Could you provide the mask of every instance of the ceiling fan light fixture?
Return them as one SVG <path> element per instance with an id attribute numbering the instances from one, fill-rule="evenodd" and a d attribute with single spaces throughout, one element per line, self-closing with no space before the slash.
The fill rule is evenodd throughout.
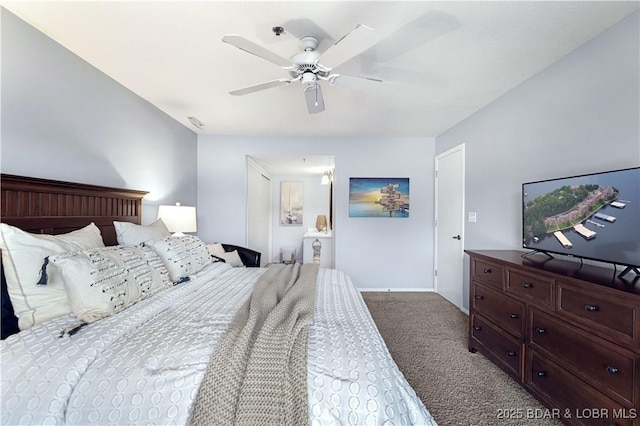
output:
<path id="1" fill-rule="evenodd" d="M 302 83 L 306 88 L 308 87 L 312 87 L 317 85 L 317 75 L 312 72 L 305 72 L 302 76 Z"/>

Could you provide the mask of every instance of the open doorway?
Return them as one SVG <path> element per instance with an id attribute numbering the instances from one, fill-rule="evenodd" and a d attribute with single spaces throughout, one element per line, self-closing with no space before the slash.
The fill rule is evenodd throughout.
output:
<path id="1" fill-rule="evenodd" d="M 252 249 L 262 253 L 260 266 L 262 267 L 269 263 L 272 256 L 271 251 L 271 237 L 272 193 L 271 177 L 267 171 L 249 157 L 247 160 L 247 246 Z"/>
<path id="2" fill-rule="evenodd" d="M 326 216 L 328 230 L 333 231 L 333 176 L 335 165 L 335 157 L 314 155 L 302 156 L 283 156 L 273 157 L 252 155 L 247 157 L 247 179 L 248 185 L 247 198 L 247 234 L 249 247 L 261 251 L 264 263 L 279 262 L 281 249 L 285 247 L 295 249 L 295 260 L 303 263 L 303 239 L 305 234 L 316 228 L 319 216 Z M 301 185 L 303 193 L 303 208 L 300 220 L 295 223 L 281 223 L 280 217 L 281 187 L 284 182 L 295 182 Z M 263 198 L 267 192 L 270 202 L 266 206 Z M 258 245 L 269 248 L 257 249 Z M 333 238 L 329 243 L 333 249 Z M 269 242 L 264 243 L 265 237 Z"/>

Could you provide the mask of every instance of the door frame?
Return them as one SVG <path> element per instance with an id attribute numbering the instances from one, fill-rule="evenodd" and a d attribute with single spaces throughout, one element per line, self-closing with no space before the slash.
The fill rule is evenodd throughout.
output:
<path id="1" fill-rule="evenodd" d="M 247 198 L 245 203 L 246 213 L 246 221 L 245 225 L 246 233 L 246 239 L 245 246 L 251 248 L 249 242 L 251 230 L 250 227 L 250 219 L 249 217 L 250 203 L 249 199 L 250 195 L 248 188 L 249 184 L 249 169 L 253 169 L 259 173 L 269 181 L 269 192 L 268 196 L 269 202 L 269 213 L 267 221 L 268 227 L 268 239 L 267 252 L 262 254 L 262 261 L 267 260 L 267 263 L 271 262 L 273 250 L 272 248 L 273 244 L 273 240 L 272 217 L 273 213 L 272 202 L 272 176 L 267 170 L 254 160 L 251 156 L 247 155 L 246 160 L 247 167 L 246 171 L 245 192 Z"/>
<path id="2" fill-rule="evenodd" d="M 448 156 L 458 151 L 462 152 L 461 171 L 462 179 L 461 204 L 461 211 L 460 235 L 462 239 L 460 258 L 460 264 L 461 270 L 464 270 L 464 253 L 465 231 L 465 202 L 466 176 L 465 172 L 466 168 L 466 153 L 465 144 L 464 142 L 435 156 L 435 164 L 434 168 L 435 172 L 435 188 L 434 195 L 435 197 L 434 210 L 434 291 L 438 294 L 438 276 L 437 274 L 439 249 L 438 244 L 438 234 L 439 230 L 438 223 L 439 199 L 438 186 L 439 180 L 438 171 L 439 161 L 443 158 Z M 464 299 L 464 278 L 460 284 L 461 288 L 462 299 Z M 461 300 L 459 309 L 468 314 L 464 307 L 464 300 Z"/>

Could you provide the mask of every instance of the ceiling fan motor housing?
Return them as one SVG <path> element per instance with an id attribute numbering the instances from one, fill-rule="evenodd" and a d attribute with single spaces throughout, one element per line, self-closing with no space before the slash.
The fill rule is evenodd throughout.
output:
<path id="1" fill-rule="evenodd" d="M 316 51 L 311 50 L 309 51 L 304 51 L 296 54 L 290 57 L 290 61 L 294 64 L 300 66 L 314 66 L 318 61 L 320 54 Z"/>

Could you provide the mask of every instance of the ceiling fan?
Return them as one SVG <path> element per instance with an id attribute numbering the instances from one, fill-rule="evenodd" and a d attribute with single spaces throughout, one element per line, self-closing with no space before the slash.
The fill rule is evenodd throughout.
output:
<path id="1" fill-rule="evenodd" d="M 289 77 L 270 81 L 228 92 L 232 95 L 240 96 L 259 91 L 300 82 L 305 96 L 308 112 L 312 114 L 321 112 L 325 110 L 324 100 L 319 82 L 323 81 L 332 86 L 360 87 L 364 83 L 380 84 L 386 82 L 380 79 L 340 74 L 334 71 L 337 67 L 363 52 L 377 43 L 378 39 L 374 30 L 364 25 L 357 25 L 354 29 L 338 40 L 322 54 L 317 49 L 320 41 L 316 36 L 308 35 L 299 38 L 300 44 L 303 50 L 287 59 L 263 47 L 258 45 L 239 35 L 224 35 L 222 41 L 274 64 L 288 72 Z M 279 36 L 283 31 L 283 27 L 274 27 L 273 31 Z M 319 63 L 321 55 L 323 64 Z"/>

